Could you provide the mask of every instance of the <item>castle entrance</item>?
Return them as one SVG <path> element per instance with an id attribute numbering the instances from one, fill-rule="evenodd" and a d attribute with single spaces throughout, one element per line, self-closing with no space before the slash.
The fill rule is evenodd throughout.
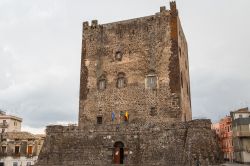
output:
<path id="1" fill-rule="evenodd" d="M 124 145 L 123 143 L 119 141 L 120 142 L 116 142 L 114 145 L 113 158 L 113 163 L 116 164 L 123 164 L 124 162 Z"/>

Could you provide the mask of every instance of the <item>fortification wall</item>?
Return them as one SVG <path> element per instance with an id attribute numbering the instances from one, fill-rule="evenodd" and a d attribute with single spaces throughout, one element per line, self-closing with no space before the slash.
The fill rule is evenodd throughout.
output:
<path id="1" fill-rule="evenodd" d="M 145 166 L 150 165 L 169 166 L 194 165 L 198 159 L 204 165 L 218 163 L 220 156 L 215 138 L 210 128 L 211 122 L 208 120 L 195 120 L 187 123 L 177 123 L 165 125 L 145 124 L 140 126 L 131 124 L 118 125 L 109 125 L 104 128 L 99 125 L 87 127 L 80 129 L 76 127 L 52 126 L 47 127 L 47 136 L 42 150 L 39 156 L 39 161 L 36 166 L 64 166 L 101 165 L 112 165 L 113 157 L 114 143 L 120 141 L 124 143 L 124 165 L 130 165 Z"/>

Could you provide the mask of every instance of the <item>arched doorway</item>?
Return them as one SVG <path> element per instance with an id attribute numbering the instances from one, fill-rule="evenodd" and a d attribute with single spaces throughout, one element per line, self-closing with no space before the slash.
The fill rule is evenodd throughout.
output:
<path id="1" fill-rule="evenodd" d="M 124 145 L 123 143 L 119 141 L 120 142 L 115 142 L 114 146 L 113 157 L 113 163 L 116 164 L 123 164 L 124 162 Z"/>

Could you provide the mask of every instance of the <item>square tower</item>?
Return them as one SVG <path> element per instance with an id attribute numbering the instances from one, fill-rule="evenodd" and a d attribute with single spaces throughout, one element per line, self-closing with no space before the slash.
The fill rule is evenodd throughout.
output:
<path id="1" fill-rule="evenodd" d="M 178 121 L 187 121 L 191 120 L 191 107 L 190 88 L 187 43 L 180 22 L 175 2 L 170 2 L 170 10 L 166 10 L 165 7 L 161 7 L 160 12 L 150 16 L 100 25 L 96 20 L 92 21 L 90 26 L 87 21 L 83 23 L 82 57 L 81 62 L 80 96 L 79 111 L 79 128 L 88 125 L 102 124 L 106 125 L 110 124 L 133 123 L 138 124 L 147 122 L 154 123 L 172 123 Z"/>

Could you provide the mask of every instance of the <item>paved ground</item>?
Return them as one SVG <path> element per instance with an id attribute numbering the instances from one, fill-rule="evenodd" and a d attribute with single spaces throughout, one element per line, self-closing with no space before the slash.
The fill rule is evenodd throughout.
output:
<path id="1" fill-rule="evenodd" d="M 220 165 L 221 166 L 250 166 L 245 164 L 231 163 L 225 163 Z"/>

